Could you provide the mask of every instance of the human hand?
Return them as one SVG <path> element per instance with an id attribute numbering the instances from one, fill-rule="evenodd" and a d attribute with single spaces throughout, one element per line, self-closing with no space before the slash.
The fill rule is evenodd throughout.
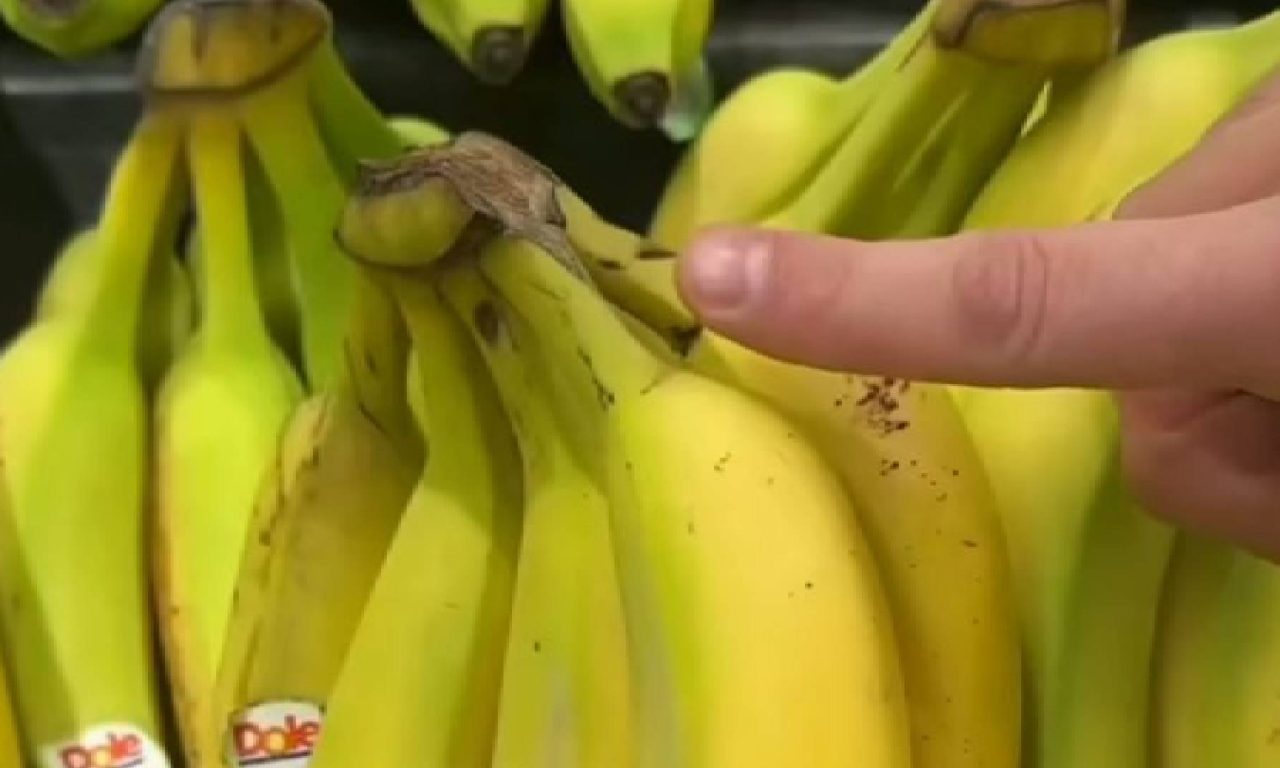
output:
<path id="1" fill-rule="evenodd" d="M 1181 525 L 1225 537 L 1280 562 L 1280 78 L 1278 74 L 1177 165 L 1130 197 L 1114 222 L 1051 230 L 975 233 L 929 241 L 873 243 L 742 228 L 710 231 L 694 244 L 681 261 L 681 292 L 709 328 L 781 359 L 827 368 L 941 382 L 1016 387 L 1076 386 L 1116 390 L 1121 410 L 1126 469 L 1135 491 L 1151 511 Z"/>

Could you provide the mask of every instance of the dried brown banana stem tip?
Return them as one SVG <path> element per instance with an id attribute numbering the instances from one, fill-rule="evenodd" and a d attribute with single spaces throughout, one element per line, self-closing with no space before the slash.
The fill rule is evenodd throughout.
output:
<path id="1" fill-rule="evenodd" d="M 627 77 L 618 82 L 614 88 L 618 102 L 624 113 L 620 116 L 625 123 L 635 128 L 648 128 L 657 124 L 665 115 L 673 97 L 672 85 L 665 74 L 657 72 L 642 72 Z"/>
<path id="2" fill-rule="evenodd" d="M 934 40 L 943 48 L 958 49 L 983 58 L 1001 62 L 1066 69 L 1096 64 L 1112 55 L 1116 49 L 1125 13 L 1125 0 L 955 0 L 940 5 L 934 24 Z"/>
<path id="3" fill-rule="evenodd" d="M 330 35 L 333 21 L 324 5 L 316 0 L 180 0 L 169 5 L 150 25 L 139 58 L 137 77 L 144 91 L 153 98 L 233 98 L 263 87 L 296 70 Z"/>
<path id="4" fill-rule="evenodd" d="M 522 28 L 518 26 L 491 26 L 479 30 L 473 37 L 470 56 L 472 70 L 482 82 L 493 85 L 504 85 L 512 81 L 523 68 L 529 53 L 528 45 Z"/>
<path id="5" fill-rule="evenodd" d="M 447 145 L 423 149 L 389 162 L 364 165 L 343 217 L 337 237 L 349 254 L 362 262 L 399 267 L 423 266 L 457 252 L 461 239 L 505 235 L 519 236 L 537 243 L 581 277 L 587 274 L 569 244 L 565 231 L 567 222 L 555 193 L 560 183 L 553 173 L 508 143 L 483 133 L 464 133 Z"/>

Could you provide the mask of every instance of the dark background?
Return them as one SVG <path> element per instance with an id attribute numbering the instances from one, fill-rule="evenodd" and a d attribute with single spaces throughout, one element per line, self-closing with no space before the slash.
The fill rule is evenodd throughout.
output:
<path id="1" fill-rule="evenodd" d="M 416 23 L 405 0 L 329 0 L 337 21 L 337 42 L 357 80 L 384 112 L 427 116 L 450 129 L 478 128 L 504 136 L 547 163 L 610 219 L 641 229 L 680 149 L 657 132 L 635 132 L 614 123 L 588 95 L 567 52 L 558 17 L 551 15 L 525 72 L 512 85 L 498 89 L 479 84 Z M 132 44 L 83 62 L 59 62 L 0 28 L 0 340 L 7 338 L 27 320 L 35 292 L 52 258 L 69 233 L 93 222 L 113 159 L 140 110 L 132 81 Z M 708 53 L 719 94 L 726 93 L 751 74 L 779 65 L 804 65 L 838 74 L 848 73 L 873 53 L 923 4 L 923 0 L 719 0 L 716 24 Z M 1278 0 L 1130 0 L 1129 43 L 1169 30 L 1238 21 L 1274 9 Z"/>

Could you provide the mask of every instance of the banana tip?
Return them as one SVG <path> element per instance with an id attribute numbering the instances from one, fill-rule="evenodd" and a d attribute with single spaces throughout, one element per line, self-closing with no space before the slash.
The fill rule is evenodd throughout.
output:
<path id="1" fill-rule="evenodd" d="M 647 128 L 655 125 L 664 117 L 672 98 L 672 89 L 670 81 L 666 75 L 656 72 L 640 72 L 622 79 L 614 86 L 614 93 L 622 112 L 620 116 L 626 123 L 638 128 Z"/>
<path id="2" fill-rule="evenodd" d="M 485 83 L 493 85 L 504 85 L 512 81 L 523 68 L 528 54 L 528 49 L 523 31 L 520 27 L 510 26 L 492 26 L 481 29 L 473 38 L 471 54 L 471 63 L 476 76 Z"/>

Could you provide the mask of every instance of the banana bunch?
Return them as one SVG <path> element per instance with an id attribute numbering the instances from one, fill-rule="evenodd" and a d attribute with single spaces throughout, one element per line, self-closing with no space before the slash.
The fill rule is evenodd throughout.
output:
<path id="1" fill-rule="evenodd" d="M 1116 408 L 1101 392 L 966 389 L 805 368 L 769 359 L 702 328 L 675 293 L 675 252 L 706 224 L 733 222 L 868 238 L 925 237 L 966 229 L 1061 224 L 1111 217 L 1129 193 L 1175 162 L 1280 62 L 1280 12 L 1235 29 L 1172 35 L 1113 57 L 1125 6 L 1115 0 L 932 0 L 877 58 L 840 81 L 793 69 L 764 75 L 729 98 L 679 166 L 647 237 L 610 225 L 547 168 L 491 135 L 448 133 L 416 117 L 383 118 L 352 81 L 333 46 L 331 17 L 317 0 L 176 0 L 151 22 L 137 66 L 145 110 L 117 163 L 98 223 L 69 240 L 46 278 L 31 324 L 0 357 L 0 768 L 388 767 L 867 768 L 1261 767 L 1275 761 L 1273 672 L 1280 664 L 1280 570 L 1213 541 L 1175 533 L 1145 516 L 1122 482 Z M 565 0 L 571 40 L 598 97 L 627 123 L 669 122 L 697 72 L 710 3 Z M 509 79 L 523 61 L 547 4 L 419 0 L 422 19 L 486 80 Z"/>
<path id="2" fill-rule="evenodd" d="M 635 129 L 661 126 L 674 138 L 685 141 L 699 129 L 713 97 L 711 77 L 702 54 L 714 16 L 714 0 L 564 0 L 561 9 L 571 52 L 592 95 L 620 122 Z M 507 84 L 519 74 L 548 12 L 549 0 L 409 0 L 422 24 L 483 82 L 493 85 Z"/>
<path id="3" fill-rule="evenodd" d="M 0 17 L 20 36 L 62 57 L 77 57 L 99 52 L 138 31 L 164 0 L 7 0 L 0 0 Z"/>
<path id="4" fill-rule="evenodd" d="M 519 483 L 522 524 L 512 592 L 505 580 L 471 578 L 469 545 L 447 578 L 418 563 L 415 589 L 453 598 L 453 612 L 431 608 L 410 620 L 423 600 L 401 587 L 398 624 L 381 619 L 378 649 L 402 659 L 379 687 L 357 678 L 361 705 L 338 710 L 338 696 L 351 671 L 366 671 L 358 636 L 339 681 L 316 760 L 321 765 L 352 765 L 372 750 L 389 764 L 410 754 L 430 765 L 777 766 L 911 765 L 909 726 L 893 623 L 883 586 L 849 497 L 822 455 L 785 418 L 744 391 L 699 373 L 646 343 L 590 283 L 571 229 L 587 226 L 599 251 L 623 258 L 636 243 L 596 218 L 570 222 L 561 201 L 568 191 L 532 160 L 492 137 L 466 133 L 452 143 L 367 168 L 343 217 L 339 240 L 373 274 L 392 274 L 403 315 L 416 325 L 434 307 L 447 306 L 449 322 L 422 323 L 432 344 L 415 345 L 422 370 L 434 352 L 463 372 L 472 370 L 445 339 L 459 328 L 495 391 L 501 423 L 512 424 L 519 460 L 507 470 Z M 478 687 L 485 644 L 454 628 L 450 644 L 471 648 L 470 665 L 460 665 L 436 650 L 458 615 L 470 616 L 476 584 L 508 611 L 507 640 L 494 662 L 502 684 L 495 700 Z M 470 518 L 475 543 L 493 539 L 494 519 L 472 500 Z M 460 450 L 472 438 L 454 435 L 439 473 L 452 474 Z M 371 695 L 395 689 L 393 714 L 367 706 Z M 454 396 L 450 418 L 459 428 L 473 406 Z M 714 421 L 701 440 L 688 440 L 685 423 Z M 376 588 L 360 630 L 382 617 Z M 431 424 L 434 392 L 424 385 L 418 404 Z M 416 687 L 412 717 L 401 718 L 398 699 Z M 437 516 L 452 515 L 453 504 L 436 501 Z M 484 712 L 462 724 L 452 719 L 468 712 Z M 390 557 L 379 580 L 392 578 Z M 468 619 L 470 633 L 488 625 Z"/>

